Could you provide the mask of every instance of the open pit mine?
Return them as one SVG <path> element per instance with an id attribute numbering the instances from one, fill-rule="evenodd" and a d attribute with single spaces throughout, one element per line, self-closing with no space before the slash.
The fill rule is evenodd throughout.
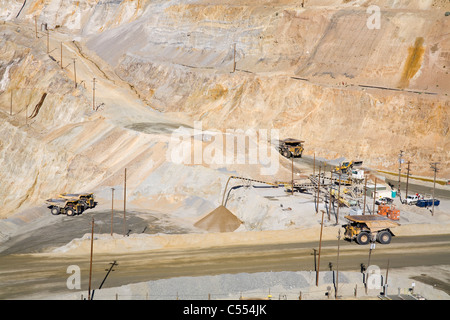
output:
<path id="1" fill-rule="evenodd" d="M 449 0 L 281 0 L 267 1 L 245 0 L 117 0 L 0 0 L 0 299 L 147 299 L 152 300 L 315 299 L 450 299 L 450 6 Z"/>

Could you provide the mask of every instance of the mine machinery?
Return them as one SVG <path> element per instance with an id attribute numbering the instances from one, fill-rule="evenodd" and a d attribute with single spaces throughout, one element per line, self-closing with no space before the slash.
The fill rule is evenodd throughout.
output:
<path id="1" fill-rule="evenodd" d="M 350 185 L 354 183 L 362 183 L 364 180 L 364 170 L 358 169 L 354 167 L 361 167 L 364 161 L 347 161 L 334 168 L 333 172 L 333 176 L 337 179 L 341 179 L 341 183 L 345 185 Z"/>
<path id="2" fill-rule="evenodd" d="M 363 162 L 364 161 L 356 161 L 352 160 L 354 161 L 348 161 L 344 162 L 338 166 L 335 167 L 334 172 L 334 173 L 338 173 L 350 175 L 352 172 L 353 167 L 358 166 L 362 166 Z"/>
<path id="3" fill-rule="evenodd" d="M 302 154 L 304 150 L 303 144 L 305 141 L 295 139 L 291 138 L 287 138 L 287 139 L 279 141 L 279 144 L 278 149 L 280 153 L 281 154 L 285 157 L 287 158 L 296 157 L 302 157 Z"/>
<path id="4" fill-rule="evenodd" d="M 46 202 L 47 205 L 53 215 L 65 214 L 68 216 L 73 216 L 77 214 L 81 214 L 83 212 L 84 208 L 83 204 L 79 202 L 79 200 L 74 198 L 70 198 L 66 199 L 62 198 L 55 198 L 53 199 L 47 199 Z"/>
<path id="5" fill-rule="evenodd" d="M 95 206 L 94 195 L 93 193 L 87 193 L 73 194 L 63 193 L 58 196 L 59 198 L 68 199 L 78 199 L 78 200 L 82 206 L 83 204 L 84 209 L 92 208 Z"/>
<path id="6" fill-rule="evenodd" d="M 65 214 L 68 216 L 73 216 L 81 213 L 87 209 L 94 208 L 96 204 L 94 200 L 94 193 L 80 193 L 74 194 L 66 193 L 62 193 L 56 198 L 50 198 L 45 201 L 48 207 L 53 215 Z"/>
<path id="7" fill-rule="evenodd" d="M 350 241 L 354 240 L 361 245 L 365 245 L 375 241 L 375 240 L 382 244 L 389 244 L 394 234 L 390 229 L 401 225 L 398 223 L 381 215 L 375 214 L 377 215 L 355 215 L 345 216 L 349 223 L 341 226 L 345 229 L 345 238 Z"/>

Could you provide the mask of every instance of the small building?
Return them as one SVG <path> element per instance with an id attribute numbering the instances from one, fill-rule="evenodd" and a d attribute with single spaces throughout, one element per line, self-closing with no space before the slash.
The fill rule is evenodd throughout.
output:
<path id="1" fill-rule="evenodd" d="M 366 196 L 372 197 L 373 199 L 373 194 L 375 190 L 375 184 L 368 184 L 366 190 Z M 389 191 L 386 185 L 381 185 L 377 184 L 376 187 L 376 191 L 378 195 L 381 191 L 384 195 L 384 193 L 390 192 L 390 188 Z"/>

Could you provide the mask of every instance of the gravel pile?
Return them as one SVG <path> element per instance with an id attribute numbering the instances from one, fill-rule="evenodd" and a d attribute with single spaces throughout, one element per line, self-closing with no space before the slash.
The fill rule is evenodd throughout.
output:
<path id="1" fill-rule="evenodd" d="M 270 288 L 285 289 L 290 289 L 307 287 L 310 285 L 303 275 L 297 272 L 278 272 L 276 273 L 268 272 L 249 274 L 250 273 L 226 274 L 213 276 L 193 277 L 183 277 L 153 281 L 147 283 L 149 297 L 153 299 L 169 299 L 173 297 L 181 299 L 207 299 L 210 294 L 212 298 L 218 299 L 233 298 L 247 292 L 254 292 L 254 294 L 263 294 L 264 290 L 267 296 L 269 292 Z"/>
<path id="2" fill-rule="evenodd" d="M 315 271 L 242 273 L 234 274 L 224 274 L 211 276 L 183 277 L 171 278 L 125 285 L 120 287 L 104 288 L 93 293 L 94 300 L 214 300 L 263 299 L 269 297 L 273 300 L 283 299 L 290 300 L 297 300 L 301 296 L 301 300 L 314 300 L 335 299 L 336 271 L 320 271 L 319 286 L 316 286 L 316 275 Z M 394 269 L 390 270 L 388 293 L 392 299 L 401 294 L 410 298 L 411 283 L 415 283 L 415 293 L 427 299 L 449 300 L 450 296 L 443 290 L 431 285 L 412 280 L 412 276 L 422 274 L 435 274 L 441 272 L 448 273 L 448 266 L 432 267 Z M 361 272 L 341 271 L 339 275 L 339 299 L 377 299 L 382 288 L 373 288 L 365 291 Z M 87 298 L 87 290 L 82 290 L 68 294 L 41 294 L 30 297 L 32 299 L 78 300 Z"/>
<path id="3" fill-rule="evenodd" d="M 316 289 L 315 284 L 315 272 L 304 271 L 300 272 L 285 272 L 270 272 L 225 274 L 210 276 L 188 277 L 181 277 L 144 282 L 115 288 L 105 288 L 95 293 L 95 300 L 108 299 L 130 299 L 173 300 L 177 299 L 184 300 L 230 299 L 249 298 L 267 298 L 270 294 L 273 299 L 298 299 L 300 291 L 304 293 L 310 293 L 312 287 L 322 295 L 326 292 L 326 287 L 333 287 L 336 274 L 329 271 L 320 272 L 320 287 Z M 339 275 L 339 283 L 343 284 L 351 282 L 341 271 Z"/>

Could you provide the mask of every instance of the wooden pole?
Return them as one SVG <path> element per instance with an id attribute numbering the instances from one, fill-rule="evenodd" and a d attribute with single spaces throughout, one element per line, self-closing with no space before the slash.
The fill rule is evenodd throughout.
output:
<path id="1" fill-rule="evenodd" d="M 291 176 L 292 180 L 291 180 L 292 182 L 291 193 L 293 196 L 294 192 L 294 171 L 293 160 L 293 156 L 291 156 Z"/>
<path id="2" fill-rule="evenodd" d="M 112 188 L 111 187 L 112 194 L 111 211 L 111 236 L 113 236 L 113 221 L 114 205 L 114 190 L 116 189 Z"/>
<path id="3" fill-rule="evenodd" d="M 320 262 L 321 246 L 322 238 L 323 226 L 324 210 L 321 210 L 322 214 L 321 227 L 319 243 L 318 260 L 317 266 L 316 279 L 316 286 L 318 286 L 319 280 Z"/>
<path id="4" fill-rule="evenodd" d="M 93 103 L 92 105 L 94 111 L 95 109 L 95 87 L 96 79 L 94 76 L 93 81 L 93 100 L 92 104 Z"/>
<path id="5" fill-rule="evenodd" d="M 365 286 L 365 292 L 367 295 L 367 291 L 368 287 L 367 284 L 369 273 L 368 275 L 369 266 L 370 268 L 371 257 L 371 253 L 374 247 L 373 246 L 375 245 L 374 241 L 373 243 L 371 238 L 370 242 L 369 255 L 368 260 L 368 264 L 366 269 Z"/>
<path id="6" fill-rule="evenodd" d="M 313 167 L 313 175 L 315 175 L 315 151 L 314 154 Z"/>
<path id="7" fill-rule="evenodd" d="M 111 266 L 108 271 L 99 287 L 99 291 L 101 289 L 107 278 L 111 272 L 112 271 L 114 271 L 113 268 L 118 265 L 116 261 L 112 262 L 114 263 L 110 263 L 111 265 Z"/>
<path id="8" fill-rule="evenodd" d="M 234 73 L 236 70 L 236 44 L 234 44 Z"/>
<path id="9" fill-rule="evenodd" d="M 60 45 L 60 49 L 61 53 L 60 51 L 61 59 L 61 69 L 63 69 L 63 46 L 61 41 Z"/>
<path id="10" fill-rule="evenodd" d="M 13 102 L 13 90 L 11 89 L 10 104 L 10 114 L 12 117 Z"/>
<path id="11" fill-rule="evenodd" d="M 77 84 L 76 71 L 76 58 L 73 58 L 74 72 L 74 76 L 75 88 L 77 88 Z"/>
<path id="12" fill-rule="evenodd" d="M 313 249 L 314 261 L 314 271 L 317 272 L 317 251 L 314 247 Z"/>
<path id="13" fill-rule="evenodd" d="M 364 193 L 364 200 L 363 215 L 365 215 L 366 201 L 367 185 L 367 175 L 365 178 Z"/>
<path id="14" fill-rule="evenodd" d="M 338 189 L 337 206 L 336 223 L 337 225 L 339 222 L 339 216 L 340 200 L 340 196 L 341 180 L 341 172 L 340 170 L 339 175 Z"/>
<path id="15" fill-rule="evenodd" d="M 375 214 L 375 209 L 376 195 L 377 179 L 376 177 L 375 180 L 375 185 L 374 189 L 373 202 L 373 206 L 372 215 Z"/>
<path id="16" fill-rule="evenodd" d="M 330 180 L 329 195 L 329 212 L 331 215 L 331 209 L 332 197 L 331 192 L 333 184 L 332 173 L 332 171 L 330 171 Z"/>
<path id="17" fill-rule="evenodd" d="M 123 226 L 124 236 L 126 236 L 126 184 L 127 174 L 127 170 L 125 167 L 124 178 L 124 210 L 123 214 L 124 224 Z"/>
<path id="18" fill-rule="evenodd" d="M 91 238 L 91 242 L 90 259 L 90 264 L 89 281 L 88 296 L 88 300 L 91 300 L 91 286 L 92 268 L 93 251 L 93 247 L 94 229 L 94 218 L 92 218 L 92 225 Z"/>
<path id="19" fill-rule="evenodd" d="M 47 42 L 47 53 L 48 55 L 50 51 L 49 48 L 49 30 L 46 28 L 47 33 L 46 34 L 47 38 L 46 36 L 47 40 L 46 38 Z"/>
<path id="20" fill-rule="evenodd" d="M 401 150 L 400 149 L 399 160 L 399 169 L 398 184 L 398 188 L 397 193 L 401 200 L 400 192 L 401 193 L 400 191 L 401 185 L 401 168 L 403 153 L 405 151 Z"/>
<path id="21" fill-rule="evenodd" d="M 385 286 L 384 295 L 387 295 L 388 279 L 389 266 L 390 260 L 388 259 L 387 267 L 386 271 L 385 282 L 384 288 Z"/>
<path id="22" fill-rule="evenodd" d="M 436 162 L 431 164 L 431 167 L 434 171 L 434 182 L 433 187 L 432 204 L 432 216 L 434 216 L 434 210 L 435 204 L 434 206 L 435 198 L 435 193 L 436 175 L 438 170 L 437 166 L 439 163 L 440 162 Z"/>
<path id="23" fill-rule="evenodd" d="M 37 39 L 38 38 L 37 27 L 37 17 L 36 16 L 34 17 L 35 23 L 35 38 Z"/>
<path id="24" fill-rule="evenodd" d="M 321 172 L 321 168 L 319 165 L 319 171 L 318 182 L 317 195 L 317 199 L 316 214 L 318 213 L 319 207 L 319 203 L 320 187 L 320 178 Z"/>
<path id="25" fill-rule="evenodd" d="M 338 245 L 337 258 L 336 275 L 336 280 L 335 295 L 335 299 L 337 299 L 338 295 L 339 276 L 339 263 L 340 245 L 341 231 L 339 228 L 338 233 Z"/>
<path id="26" fill-rule="evenodd" d="M 405 199 L 407 198 L 408 194 L 409 179 L 410 169 L 410 161 L 408 161 L 407 172 L 406 188 L 405 195 Z"/>

